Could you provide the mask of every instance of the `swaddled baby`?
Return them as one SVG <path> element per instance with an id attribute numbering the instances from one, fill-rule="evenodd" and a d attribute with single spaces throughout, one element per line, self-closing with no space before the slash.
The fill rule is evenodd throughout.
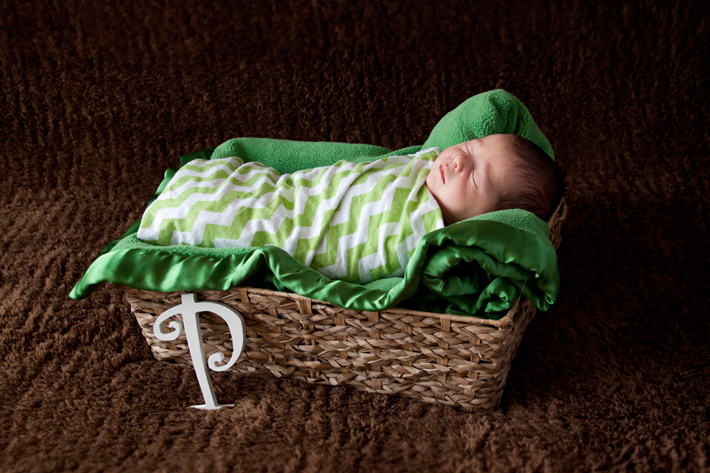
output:
<path id="1" fill-rule="evenodd" d="M 515 208 L 526 209 L 544 220 L 549 217 L 561 195 L 561 177 L 555 162 L 533 143 L 517 135 L 493 134 L 452 146 L 441 152 L 436 147 L 403 156 L 390 156 L 369 162 L 353 163 L 347 161 L 281 175 L 274 169 L 255 162 L 244 163 L 239 157 L 192 161 L 178 171 L 158 198 L 145 211 L 137 236 L 144 241 L 160 245 L 193 245 L 215 247 L 243 247 L 278 246 L 298 260 L 333 279 L 364 283 L 390 276 L 401 276 L 419 240 L 427 233 L 486 212 Z"/>

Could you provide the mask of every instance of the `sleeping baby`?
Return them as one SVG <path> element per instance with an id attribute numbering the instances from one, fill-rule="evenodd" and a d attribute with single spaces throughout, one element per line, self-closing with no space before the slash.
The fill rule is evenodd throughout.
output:
<path id="1" fill-rule="evenodd" d="M 449 147 L 440 152 L 438 148 L 429 148 L 413 154 L 386 157 L 365 162 L 340 161 L 334 164 L 284 174 L 257 162 L 244 162 L 239 156 L 193 160 L 177 171 L 160 195 L 145 211 L 137 235 L 140 240 L 159 245 L 193 245 L 211 247 L 280 247 L 297 260 L 331 278 L 362 284 L 390 276 L 401 276 L 421 237 L 428 233 L 487 212 L 516 208 L 527 210 L 544 220 L 549 218 L 561 195 L 561 174 L 552 159 L 536 145 L 524 138 L 510 134 L 491 134 Z"/>

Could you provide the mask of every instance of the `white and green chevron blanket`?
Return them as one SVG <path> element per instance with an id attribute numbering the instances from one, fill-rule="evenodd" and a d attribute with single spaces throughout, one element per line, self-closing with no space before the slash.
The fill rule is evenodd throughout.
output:
<path id="1" fill-rule="evenodd" d="M 238 157 L 192 161 L 177 172 L 160 196 L 145 210 L 137 235 L 140 240 L 159 245 L 193 245 L 207 247 L 255 247 L 278 246 L 298 260 L 330 278 L 363 284 L 389 276 L 402 276 L 413 252 L 422 236 L 444 226 L 440 209 L 425 185 L 425 178 L 438 154 L 437 147 L 409 155 L 390 156 L 370 162 L 357 163 L 341 161 L 334 164 L 282 175 L 273 168 L 254 162 L 245 163 Z"/>

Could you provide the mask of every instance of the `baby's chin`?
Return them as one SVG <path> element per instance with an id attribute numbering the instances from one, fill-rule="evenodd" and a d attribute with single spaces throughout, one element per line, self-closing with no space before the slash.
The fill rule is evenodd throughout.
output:
<path id="1" fill-rule="evenodd" d="M 425 184 L 430 191 L 431 191 L 432 178 L 432 174 L 431 171 L 430 171 L 425 180 Z"/>
<path id="2" fill-rule="evenodd" d="M 433 189 L 435 189 L 439 182 L 436 178 L 440 179 L 440 171 L 438 167 L 432 167 L 429 171 L 425 180 L 425 183 L 431 192 L 433 193 Z"/>
<path id="3" fill-rule="evenodd" d="M 436 184 L 434 183 L 430 183 L 429 177 L 427 177 L 426 181 L 425 179 L 425 184 L 429 192 L 436 200 L 440 205 L 441 203 L 439 200 L 438 194 L 436 190 Z"/>

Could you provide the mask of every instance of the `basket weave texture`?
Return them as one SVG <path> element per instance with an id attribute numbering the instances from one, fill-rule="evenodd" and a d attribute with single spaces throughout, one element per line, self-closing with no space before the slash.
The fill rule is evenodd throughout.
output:
<path id="1" fill-rule="evenodd" d="M 429 402 L 458 407 L 468 412 L 489 413 L 499 404 L 509 369 L 526 327 L 534 317 L 536 308 L 526 299 L 499 320 L 415 311 L 397 308 L 377 312 L 350 310 L 295 294 L 248 287 L 239 287 L 226 291 L 195 291 L 197 300 L 219 302 L 240 313 L 245 321 L 245 345 L 241 357 L 232 369 L 240 373 L 286 377 L 318 384 L 337 385 L 346 384 L 365 391 L 406 396 Z M 181 292 L 162 293 L 125 287 L 127 298 L 156 359 L 192 365 L 185 335 L 172 342 L 160 341 L 153 333 L 154 322 L 160 314 L 181 302 Z M 206 357 L 218 351 L 228 359 L 233 349 L 227 325 L 219 316 L 202 312 L 200 320 Z M 568 211 L 563 200 L 550 221 L 550 238 L 555 248 L 559 247 L 561 227 Z"/>

